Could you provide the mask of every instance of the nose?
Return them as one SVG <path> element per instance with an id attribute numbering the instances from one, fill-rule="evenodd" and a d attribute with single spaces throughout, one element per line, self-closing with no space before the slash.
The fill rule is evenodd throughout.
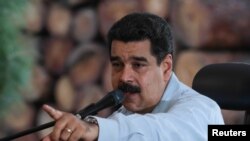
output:
<path id="1" fill-rule="evenodd" d="M 125 65 L 121 73 L 120 80 L 122 82 L 132 83 L 133 81 L 133 70 L 128 64 L 126 67 Z"/>

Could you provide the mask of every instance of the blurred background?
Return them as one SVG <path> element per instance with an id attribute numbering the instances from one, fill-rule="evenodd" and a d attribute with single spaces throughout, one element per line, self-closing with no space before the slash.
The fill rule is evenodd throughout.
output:
<path id="1" fill-rule="evenodd" d="M 250 63 L 250 11 L 250 0 L 10 0 L 0 0 L 0 120 L 0 138 L 18 132 L 46 123 L 52 120 L 48 115 L 41 110 L 41 106 L 45 103 L 64 111 L 75 112 L 91 103 L 95 102 L 102 98 L 105 94 L 113 89 L 110 80 L 110 66 L 108 58 L 108 51 L 105 42 L 107 33 L 112 24 L 125 15 L 134 12 L 147 12 L 155 14 L 165 19 L 171 24 L 176 42 L 175 41 L 176 50 L 174 58 L 174 70 L 181 81 L 191 87 L 194 75 L 204 66 L 212 63 L 233 62 L 243 62 Z M 244 112 L 222 110 L 226 124 L 241 124 L 243 121 Z M 41 139 L 44 135 L 48 134 L 51 129 L 47 129 L 15 140 L 17 141 L 32 141 Z M 111 108 L 98 113 L 99 116 L 106 117 L 115 109 Z"/>

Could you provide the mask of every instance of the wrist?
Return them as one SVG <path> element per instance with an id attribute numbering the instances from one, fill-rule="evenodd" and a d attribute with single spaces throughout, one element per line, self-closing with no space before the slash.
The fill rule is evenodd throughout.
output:
<path id="1" fill-rule="evenodd" d="M 88 117 L 84 118 L 84 121 L 88 123 L 97 125 L 98 127 L 98 122 L 96 118 L 90 116 L 86 116 Z"/>
<path id="2" fill-rule="evenodd" d="M 83 121 L 89 125 L 89 129 L 88 130 L 90 134 L 89 133 L 90 137 L 89 135 L 90 138 L 88 139 L 95 141 L 99 140 L 98 139 L 99 133 L 99 127 L 97 119 L 93 117 L 89 116 L 85 118 L 84 119 Z"/>

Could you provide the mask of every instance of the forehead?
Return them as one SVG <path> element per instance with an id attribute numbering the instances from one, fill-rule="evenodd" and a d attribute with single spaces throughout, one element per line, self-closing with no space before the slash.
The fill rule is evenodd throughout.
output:
<path id="1" fill-rule="evenodd" d="M 120 56 L 127 57 L 131 55 L 140 56 L 152 56 L 150 50 L 151 44 L 149 40 L 136 41 L 122 42 L 124 41 L 114 40 L 111 45 L 111 56 Z"/>

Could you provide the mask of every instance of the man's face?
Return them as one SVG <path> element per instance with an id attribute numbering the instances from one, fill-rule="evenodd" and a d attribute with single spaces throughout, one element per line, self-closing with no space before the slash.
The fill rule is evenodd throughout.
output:
<path id="1" fill-rule="evenodd" d="M 125 99 L 123 104 L 128 110 L 139 113 L 147 113 L 152 111 L 154 107 L 158 104 L 163 94 L 166 85 L 169 80 L 171 74 L 172 68 L 172 59 L 171 55 L 167 55 L 160 65 L 158 65 L 155 57 L 151 55 L 150 48 L 151 45 L 149 40 L 125 42 L 114 40 L 111 46 L 111 53 L 112 75 L 112 84 L 115 89 L 118 88 L 122 89 L 124 91 Z"/>

